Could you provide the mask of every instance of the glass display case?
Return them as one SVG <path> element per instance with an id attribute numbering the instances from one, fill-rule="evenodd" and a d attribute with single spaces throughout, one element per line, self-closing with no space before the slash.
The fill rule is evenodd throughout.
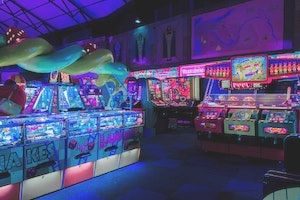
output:
<path id="1" fill-rule="evenodd" d="M 99 122 L 99 126 L 101 130 L 112 129 L 116 128 L 120 128 L 123 127 L 123 114 L 124 113 L 115 111 L 113 112 L 106 112 L 100 113 Z"/>
<path id="2" fill-rule="evenodd" d="M 50 121 L 40 122 L 36 121 L 36 123 L 33 123 L 25 124 L 25 135 L 26 143 L 36 142 L 39 141 L 56 138 L 60 138 L 66 135 L 64 128 L 64 123 L 65 122 L 56 120 L 54 121 Z"/>
<path id="3" fill-rule="evenodd" d="M 0 147 L 5 146 L 13 146 L 21 143 L 23 138 L 22 126 L 20 125 L 9 125 L 7 126 L 0 126 Z"/>
<path id="4" fill-rule="evenodd" d="M 69 117 L 67 121 L 68 121 L 68 132 L 69 136 L 73 136 L 82 134 L 91 133 L 97 132 L 97 117 L 87 116 L 89 115 L 85 116 L 78 115 L 75 117 Z"/>
<path id="5" fill-rule="evenodd" d="M 144 113 L 141 111 L 128 111 L 124 113 L 124 127 L 130 127 L 143 126 L 144 122 Z"/>

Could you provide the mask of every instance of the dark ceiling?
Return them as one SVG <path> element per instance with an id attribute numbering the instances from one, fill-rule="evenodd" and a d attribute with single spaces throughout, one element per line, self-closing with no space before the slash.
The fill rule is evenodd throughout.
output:
<path id="1" fill-rule="evenodd" d="M 16 26 L 24 29 L 32 37 L 40 35 L 56 45 L 60 45 L 74 41 L 104 35 L 111 35 L 127 31 L 135 28 L 138 26 L 151 23 L 178 15 L 183 13 L 204 12 L 228 6 L 247 1 L 248 0 L 27 0 L 0 0 L 0 34 L 4 32 L 9 26 Z M 138 25 L 134 23 L 136 18 L 140 18 L 143 23 Z"/>

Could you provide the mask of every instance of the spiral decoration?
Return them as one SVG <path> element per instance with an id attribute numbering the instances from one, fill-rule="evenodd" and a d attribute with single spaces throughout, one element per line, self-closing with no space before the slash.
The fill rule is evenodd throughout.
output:
<path id="1" fill-rule="evenodd" d="M 98 74 L 97 85 L 102 86 L 107 82 L 113 82 L 117 88 L 123 83 L 128 75 L 127 67 L 125 65 L 118 63 L 114 63 L 112 52 L 107 49 L 97 49 L 96 45 L 92 43 L 89 43 L 83 46 L 77 45 L 73 45 L 57 50 L 43 38 L 27 38 L 25 31 L 15 28 L 11 28 L 7 31 L 5 36 L 0 35 L 0 67 L 16 65 L 26 70 L 38 73 L 50 73 L 56 71 L 61 71 L 73 75 L 78 75 L 88 73 L 90 72 Z"/>

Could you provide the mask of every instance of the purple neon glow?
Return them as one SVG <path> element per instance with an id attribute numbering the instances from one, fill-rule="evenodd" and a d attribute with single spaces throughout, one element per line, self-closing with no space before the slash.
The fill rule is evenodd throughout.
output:
<path id="1" fill-rule="evenodd" d="M 69 1 L 60 0 L 56 0 L 52 2 L 47 0 L 29 1 L 15 0 L 17 1 L 4 1 L 4 3 L 0 5 L 0 33 L 4 34 L 5 25 L 10 26 L 16 26 L 23 29 L 32 37 L 42 34 L 35 30 L 34 30 L 33 26 L 37 26 L 39 31 L 43 33 L 43 34 L 49 32 L 45 27 L 41 25 L 41 21 L 37 18 L 41 19 L 52 26 L 56 29 L 60 29 L 69 27 L 78 24 L 84 23 L 91 20 L 105 17 L 109 15 L 126 4 L 126 2 L 122 0 L 74 0 L 74 5 Z M 27 17 L 23 12 L 19 12 L 21 7 L 23 7 L 27 10 L 29 10 L 33 15 L 27 13 Z M 87 21 L 86 16 L 81 15 L 78 8 L 82 9 L 89 16 Z M 11 10 L 14 14 L 15 12 L 14 16 L 8 14 Z M 31 25 L 31 20 L 34 25 Z M 36 15 L 37 17 L 32 16 Z"/>
<path id="2" fill-rule="evenodd" d="M 254 0 L 242 4 L 193 17 L 192 22 L 192 59 L 208 58 L 247 53 L 262 52 L 274 50 L 279 50 L 283 49 L 286 43 L 283 38 L 284 12 L 284 0 Z"/>
<path id="3" fill-rule="evenodd" d="M 122 132 L 120 130 L 116 130 L 115 133 L 110 134 L 106 135 L 102 135 L 98 136 L 101 138 L 99 138 L 100 144 L 99 143 L 100 148 L 104 148 L 108 146 L 110 144 L 115 144 L 121 141 L 122 141 Z"/>

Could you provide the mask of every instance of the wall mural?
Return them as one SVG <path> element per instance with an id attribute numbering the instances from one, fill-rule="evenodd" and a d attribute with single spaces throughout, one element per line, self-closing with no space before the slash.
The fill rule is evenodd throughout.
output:
<path id="1" fill-rule="evenodd" d="M 192 59 L 197 59 L 239 54 L 270 51 L 275 50 L 280 50 L 284 48 L 284 0 L 254 0 L 242 4 L 208 13 L 195 16 L 192 19 L 192 38 L 191 42 L 192 54 Z"/>

